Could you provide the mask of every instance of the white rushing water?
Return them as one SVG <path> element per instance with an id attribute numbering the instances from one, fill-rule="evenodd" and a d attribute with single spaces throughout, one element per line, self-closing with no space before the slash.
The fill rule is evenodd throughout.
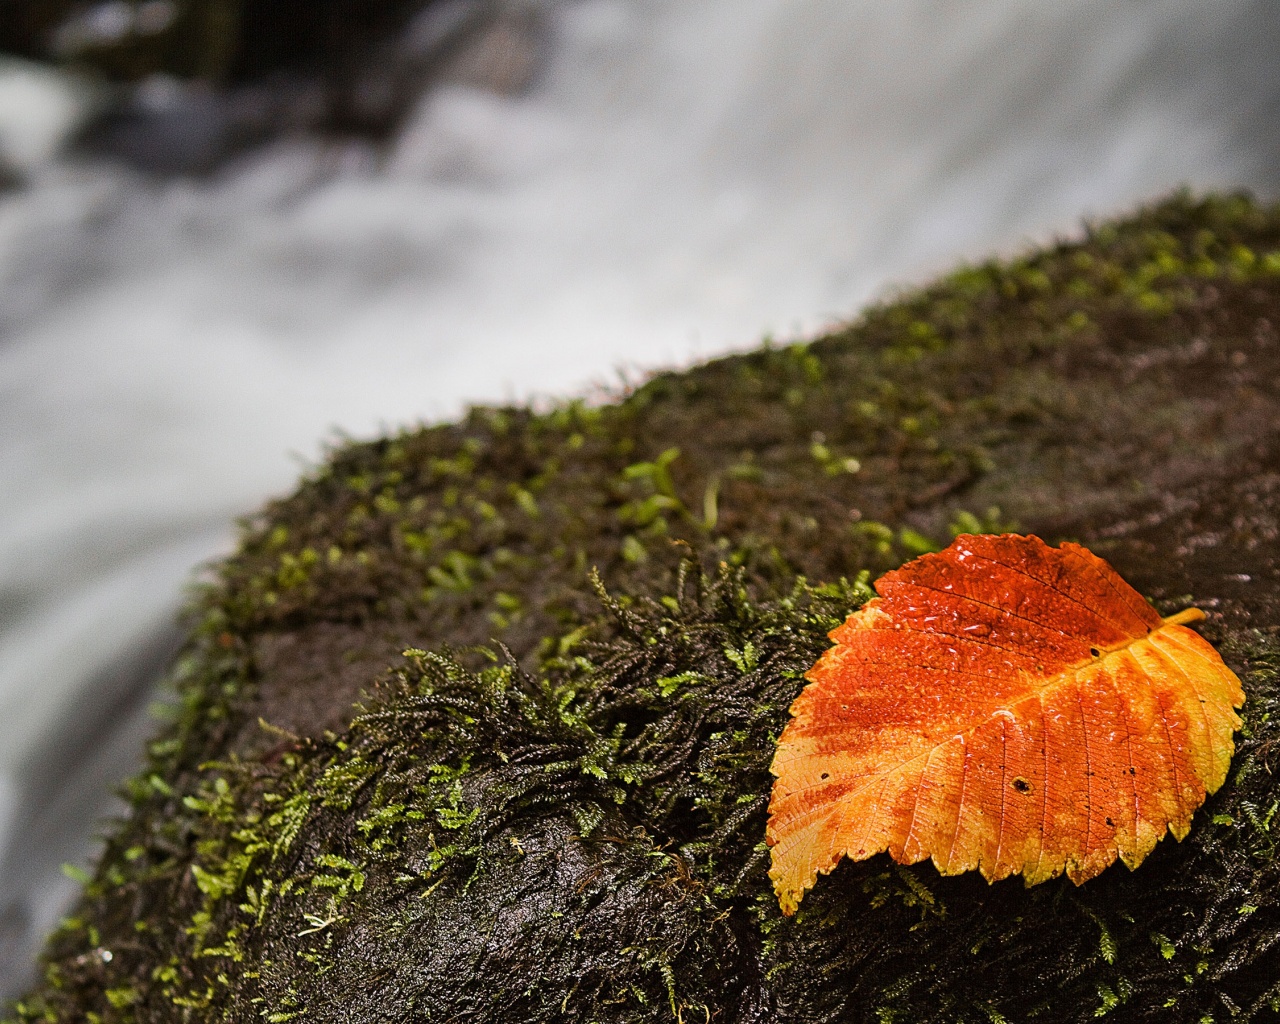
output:
<path id="1" fill-rule="evenodd" d="M 228 549 L 232 519 L 286 488 L 336 428 L 360 436 L 419 420 L 452 416 L 466 403 L 571 393 L 628 368 L 677 364 L 756 344 L 765 333 L 796 336 L 853 313 L 867 298 L 965 259 L 1014 250 L 1180 186 L 1249 186 L 1271 195 L 1280 179 L 1280 81 L 1272 72 L 1280 22 L 1268 0 L 785 0 L 562 0 L 545 7 L 545 65 L 529 90 L 513 97 L 448 84 L 428 92 L 390 151 L 290 140 L 240 159 L 208 180 L 150 180 L 114 166 L 52 157 L 50 140 L 75 118 L 60 92 L 43 120 L 15 93 L 20 76 L 0 77 L 0 145 L 21 153 L 27 183 L 0 195 L 0 802 L 0 931 L 9 928 L 8 979 L 25 970 L 31 928 L 44 929 L 69 895 L 58 862 L 84 859 L 108 782 L 130 766 L 146 724 L 138 711 L 139 686 L 166 658 L 174 611 L 194 565 Z"/>

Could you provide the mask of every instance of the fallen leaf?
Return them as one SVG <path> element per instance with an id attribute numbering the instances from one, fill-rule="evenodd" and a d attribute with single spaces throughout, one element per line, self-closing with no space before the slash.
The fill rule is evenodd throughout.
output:
<path id="1" fill-rule="evenodd" d="M 1076 543 L 1053 548 L 1035 536 L 961 536 L 947 550 L 918 558 L 876 581 L 878 595 L 829 635 L 836 642 L 810 671 L 777 746 L 767 836 L 773 858 L 770 873 L 784 914 L 793 914 L 805 891 L 845 856 L 857 861 L 885 851 L 904 865 L 930 858 L 944 875 L 978 869 L 990 882 L 1021 872 L 1029 886 L 1065 872 L 1078 885 L 1120 859 L 1133 869 L 1168 831 L 1183 839 L 1195 811 L 1226 778 L 1244 697 L 1239 680 L 1207 642 L 1182 624 L 1205 617 L 1194 607 L 1164 620 L 1107 563 Z"/>

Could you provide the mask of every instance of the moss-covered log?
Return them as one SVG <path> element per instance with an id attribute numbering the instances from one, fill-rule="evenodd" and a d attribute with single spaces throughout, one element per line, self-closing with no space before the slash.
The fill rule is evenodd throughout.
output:
<path id="1" fill-rule="evenodd" d="M 1168 1022 L 1280 1019 L 1280 789 L 1273 782 L 1280 715 L 1280 214 L 1241 197 L 1179 198 L 1019 260 L 965 269 L 809 344 L 772 347 L 655 378 L 627 394 L 547 410 L 475 408 L 462 422 L 339 447 L 296 491 L 247 524 L 242 545 L 200 597 L 192 639 L 174 674 L 182 705 L 130 791 L 134 812 L 116 827 L 76 912 L 49 941 L 44 982 L 15 1009 L 18 1020 L 167 1021 L 1076 1021 L 1091 1017 Z M 1096 549 L 1166 612 L 1191 600 L 1211 612 L 1204 630 L 1243 678 L 1249 699 L 1232 774 L 1180 844 L 1167 837 L 1136 873 L 1117 866 L 1078 889 L 1062 878 L 1030 889 L 872 859 L 824 876 L 794 918 L 781 918 L 767 880 L 763 831 L 773 742 L 828 630 L 867 597 L 873 575 L 960 532 L 1012 526 Z"/>

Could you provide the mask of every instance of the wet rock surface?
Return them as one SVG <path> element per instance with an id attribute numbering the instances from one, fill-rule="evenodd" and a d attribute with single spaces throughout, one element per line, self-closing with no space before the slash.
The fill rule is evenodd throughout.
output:
<path id="1" fill-rule="evenodd" d="M 18 1019 L 183 1020 L 722 1021 L 1265 1020 L 1280 1018 L 1280 875 L 1273 836 L 1280 626 L 1280 214 L 1240 197 L 1174 200 L 1025 259 L 963 270 L 809 344 L 771 348 L 656 378 L 603 404 L 567 403 L 551 410 L 477 409 L 461 422 L 340 449 L 291 496 L 263 510 L 200 603 L 191 640 L 173 675 L 184 707 L 132 787 L 133 815 L 118 827 L 74 917 L 50 940 L 46 980 L 16 1008 Z M 1202 629 L 1243 679 L 1248 700 L 1231 775 L 1180 844 L 1167 836 L 1137 872 L 1116 866 L 1078 889 L 1060 878 L 1031 889 L 873 859 L 823 876 L 795 918 L 782 919 L 767 880 L 763 833 L 773 741 L 828 631 L 869 594 L 868 579 L 957 533 L 1015 529 L 1097 550 L 1165 614 L 1192 602 L 1210 613 Z"/>
<path id="2" fill-rule="evenodd" d="M 541 56 L 542 8 L 536 0 L 408 0 L 375 4 L 333 0 L 303 4 L 258 3 L 251 0 L 107 0 L 94 4 L 28 1 L 14 6 L 0 22 L 0 50 L 48 61 L 114 83 L 109 100 L 76 141 L 79 151 L 113 158 L 154 175 L 207 174 L 246 148 L 278 138 L 307 134 L 380 144 L 392 139 L 428 86 L 441 83 L 463 84 L 503 94 L 519 93 L 534 78 Z"/>

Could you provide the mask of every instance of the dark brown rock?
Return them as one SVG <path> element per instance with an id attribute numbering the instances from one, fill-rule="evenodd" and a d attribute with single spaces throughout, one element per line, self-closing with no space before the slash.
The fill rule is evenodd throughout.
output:
<path id="1" fill-rule="evenodd" d="M 188 652 L 175 674 L 185 708 L 133 788 L 134 812 L 115 834 L 73 920 L 50 940 L 47 981 L 19 1007 L 19 1019 L 184 1020 L 697 1021 L 1013 1021 L 1274 1019 L 1280 1002 L 1280 874 L 1273 831 L 1280 688 L 1280 213 L 1239 197 L 1180 198 L 1015 262 L 966 269 L 809 344 L 767 349 L 658 377 L 600 406 L 573 402 L 553 410 L 477 409 L 460 422 L 339 449 L 292 494 L 258 516 L 204 598 Z M 1077 539 L 1105 556 L 1163 611 L 1192 602 L 1210 612 L 1203 630 L 1242 677 L 1248 697 L 1231 776 L 1180 844 L 1167 837 L 1135 873 L 1116 866 L 1078 889 L 1062 878 L 1030 889 L 872 859 L 822 877 L 794 919 L 781 919 L 766 877 L 762 842 L 773 740 L 827 630 L 868 594 L 866 578 L 957 532 L 1016 527 L 1052 540 Z M 602 601 L 587 578 L 595 566 L 612 596 Z"/>

